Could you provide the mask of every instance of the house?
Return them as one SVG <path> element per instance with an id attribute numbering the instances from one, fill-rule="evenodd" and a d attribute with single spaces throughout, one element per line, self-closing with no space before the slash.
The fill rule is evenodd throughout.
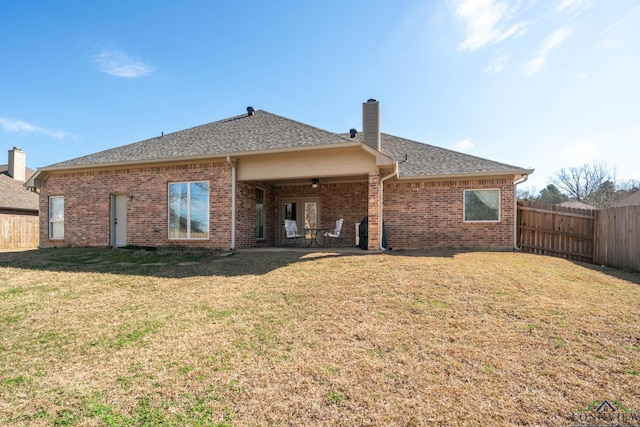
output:
<path id="1" fill-rule="evenodd" d="M 38 247 L 38 219 L 39 199 L 37 194 L 28 190 L 25 186 L 26 177 L 36 172 L 26 167 L 26 153 L 17 146 L 8 151 L 8 164 L 0 165 L 0 249 L 10 249 Z"/>
<path id="2" fill-rule="evenodd" d="M 299 228 L 333 228 L 336 219 L 344 219 L 340 244 L 354 246 L 358 231 L 356 225 L 366 217 L 368 250 L 381 249 L 383 224 L 388 248 L 470 247 L 503 249 L 513 248 L 515 232 L 515 186 L 534 171 L 425 144 L 380 132 L 380 103 L 371 99 L 363 104 L 363 131 L 337 134 L 251 107 L 244 114 L 40 168 L 26 185 L 40 191 L 41 223 L 41 247 L 64 246 L 180 245 L 226 249 L 287 245 L 282 226 L 286 218 L 296 220 Z"/>
<path id="3" fill-rule="evenodd" d="M 640 190 L 638 190 L 623 198 L 624 199 L 619 200 L 612 205 L 612 207 L 635 206 L 640 206 Z"/>

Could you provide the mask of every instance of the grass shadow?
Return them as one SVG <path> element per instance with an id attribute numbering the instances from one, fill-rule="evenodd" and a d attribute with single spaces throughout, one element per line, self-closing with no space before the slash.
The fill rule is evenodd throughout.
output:
<path id="1" fill-rule="evenodd" d="M 323 257 L 364 256 L 367 252 L 314 251 L 296 250 L 268 251 L 241 251 L 231 254 L 225 254 L 218 251 L 205 249 L 163 248 L 138 248 L 52 248 L 10 252 L 0 252 L 0 267 L 10 267 L 38 271 L 73 272 L 101 273 L 168 278 L 182 278 L 200 276 L 214 276 L 231 277 L 249 275 L 263 275 L 294 263 L 307 262 Z"/>
<path id="2" fill-rule="evenodd" d="M 640 273 L 632 270 L 627 269 L 623 269 L 601 265 L 587 263 L 575 261 L 570 261 L 573 263 L 587 269 L 611 276 L 615 278 L 624 280 L 635 284 L 640 285 Z"/>

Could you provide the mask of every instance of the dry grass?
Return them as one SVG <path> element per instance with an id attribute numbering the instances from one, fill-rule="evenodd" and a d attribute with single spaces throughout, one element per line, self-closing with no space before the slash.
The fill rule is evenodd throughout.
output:
<path id="1" fill-rule="evenodd" d="M 0 423 L 12 425 L 197 425 L 571 425 L 570 416 L 596 400 L 616 400 L 631 409 L 640 409 L 640 274 L 583 265 L 552 258 L 514 253 L 400 253 L 379 255 L 280 253 L 240 253 L 228 258 L 205 252 L 57 249 L 0 254 Z"/>

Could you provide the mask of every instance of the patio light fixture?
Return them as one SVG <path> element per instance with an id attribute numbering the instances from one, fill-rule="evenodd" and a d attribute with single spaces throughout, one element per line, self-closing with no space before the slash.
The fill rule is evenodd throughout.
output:
<path id="1" fill-rule="evenodd" d="M 314 178 L 312 179 L 311 180 L 311 187 L 315 189 L 319 187 L 319 180 L 318 178 Z"/>

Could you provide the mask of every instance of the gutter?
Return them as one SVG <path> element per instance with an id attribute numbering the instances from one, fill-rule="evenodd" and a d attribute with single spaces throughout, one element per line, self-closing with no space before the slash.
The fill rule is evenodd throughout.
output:
<path id="1" fill-rule="evenodd" d="M 234 252 L 236 244 L 236 165 L 231 160 L 230 156 L 227 156 L 226 159 L 227 163 L 231 166 L 232 172 L 232 184 L 231 207 L 231 244 L 230 251 Z"/>
<path id="2" fill-rule="evenodd" d="M 528 180 L 528 175 L 526 174 L 518 180 L 514 181 L 514 238 L 514 250 L 519 251 L 522 249 L 518 246 L 517 235 L 518 228 L 517 217 L 518 213 L 517 212 L 517 193 L 516 188 L 518 184 L 522 184 Z M 533 172 L 533 170 L 530 171 Z"/>
<path id="3" fill-rule="evenodd" d="M 394 162 L 394 171 L 390 174 L 380 179 L 379 202 L 379 219 L 380 217 L 379 226 L 379 240 L 380 238 L 379 246 L 382 251 L 387 250 L 382 246 L 383 234 L 383 230 L 384 232 L 383 225 L 384 221 L 383 214 L 383 207 L 384 201 L 383 197 L 384 195 L 384 181 L 390 178 L 394 177 L 398 177 L 398 162 Z"/>
<path id="4" fill-rule="evenodd" d="M 410 175 L 398 176 L 398 180 L 411 181 L 411 180 L 456 179 L 460 179 L 462 178 L 467 179 L 475 177 L 483 178 L 484 177 L 495 177 L 513 175 L 527 175 L 533 173 L 535 169 L 519 169 L 515 170 L 511 170 L 483 172 L 460 173 L 425 175 Z"/>

